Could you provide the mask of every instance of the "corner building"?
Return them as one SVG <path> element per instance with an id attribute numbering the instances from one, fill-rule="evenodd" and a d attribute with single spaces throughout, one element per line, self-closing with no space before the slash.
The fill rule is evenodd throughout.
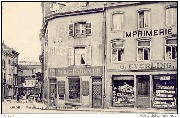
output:
<path id="1" fill-rule="evenodd" d="M 110 108 L 114 107 L 119 108 L 131 107 L 144 108 L 168 108 L 172 109 L 177 108 L 177 3 L 175 2 L 119 2 L 121 3 L 109 4 L 106 7 L 106 35 L 107 39 L 106 52 L 107 55 L 105 69 L 106 67 L 105 78 L 105 95 L 106 97 L 104 102 L 105 104 L 105 108 Z"/>
<path id="2" fill-rule="evenodd" d="M 104 31 L 105 33 L 104 26 L 105 24 L 103 14 L 103 3 L 97 2 L 92 3 L 84 2 L 72 2 L 61 5 L 61 3 L 51 3 L 51 12 L 45 19 L 46 24 L 47 22 L 46 37 L 48 40 L 48 44 L 46 45 L 44 50 L 47 50 L 47 53 L 45 57 L 45 69 L 44 74 L 45 82 L 44 86 L 47 86 L 48 90 L 45 91 L 47 101 L 50 107 L 51 106 L 61 107 L 66 106 L 76 106 L 92 108 L 103 108 L 103 100 L 104 76 Z"/>

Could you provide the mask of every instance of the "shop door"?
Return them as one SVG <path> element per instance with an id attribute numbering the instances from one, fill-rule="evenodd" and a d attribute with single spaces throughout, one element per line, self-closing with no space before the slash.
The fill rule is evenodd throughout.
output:
<path id="1" fill-rule="evenodd" d="M 101 108 L 102 106 L 102 79 L 100 78 L 92 78 L 92 107 L 95 108 Z"/>
<path id="2" fill-rule="evenodd" d="M 57 79 L 50 79 L 50 87 L 49 96 L 50 102 L 50 106 L 55 106 L 56 104 L 57 92 L 56 88 L 57 90 L 56 85 L 57 87 L 56 80 Z"/>
<path id="3" fill-rule="evenodd" d="M 140 108 L 149 108 L 150 106 L 150 77 L 148 76 L 143 75 L 141 76 L 137 76 L 137 107 Z"/>

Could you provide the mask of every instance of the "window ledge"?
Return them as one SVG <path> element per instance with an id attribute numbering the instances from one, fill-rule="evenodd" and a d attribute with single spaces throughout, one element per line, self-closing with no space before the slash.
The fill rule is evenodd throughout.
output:
<path id="1" fill-rule="evenodd" d="M 111 32 L 114 33 L 120 32 L 124 32 L 124 29 L 117 30 L 113 30 L 112 28 Z"/>
<path id="2" fill-rule="evenodd" d="M 70 105 L 81 106 L 82 104 L 81 103 L 73 102 L 67 102 L 66 100 L 65 105 Z"/>

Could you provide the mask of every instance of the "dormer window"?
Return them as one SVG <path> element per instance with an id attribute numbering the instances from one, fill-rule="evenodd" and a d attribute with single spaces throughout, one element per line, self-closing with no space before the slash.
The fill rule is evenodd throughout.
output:
<path id="1" fill-rule="evenodd" d="M 89 2 L 79 2 L 79 7 L 85 7 L 89 5 Z"/>

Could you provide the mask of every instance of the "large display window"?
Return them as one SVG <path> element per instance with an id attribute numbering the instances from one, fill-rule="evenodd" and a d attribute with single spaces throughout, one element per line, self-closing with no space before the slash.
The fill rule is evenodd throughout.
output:
<path id="1" fill-rule="evenodd" d="M 113 88 L 112 92 L 113 90 L 112 97 L 112 104 L 113 106 L 126 107 L 134 107 L 134 101 L 135 103 L 134 94 L 134 77 L 132 76 L 115 76 L 113 77 L 113 81 L 112 85 L 113 83 L 112 90 Z"/>
<path id="2" fill-rule="evenodd" d="M 177 80 L 175 75 L 171 75 L 167 76 L 167 75 L 165 76 L 153 76 L 153 92 L 152 107 L 157 108 L 176 108 L 177 106 Z"/>
<path id="3" fill-rule="evenodd" d="M 68 98 L 70 99 L 67 99 L 71 102 L 80 102 L 80 78 L 68 78 L 69 86 L 69 94 Z"/>

